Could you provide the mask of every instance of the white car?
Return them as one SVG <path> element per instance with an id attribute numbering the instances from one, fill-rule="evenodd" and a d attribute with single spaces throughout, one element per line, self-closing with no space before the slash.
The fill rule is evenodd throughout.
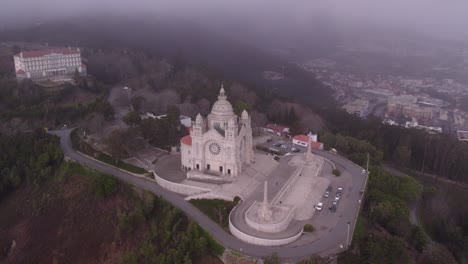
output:
<path id="1" fill-rule="evenodd" d="M 366 174 L 366 170 L 364 168 L 362 171 L 362 174 Z"/>
<path id="2" fill-rule="evenodd" d="M 320 202 L 316 205 L 316 210 L 319 211 L 321 211 L 323 208 L 323 204 L 324 203 Z"/>

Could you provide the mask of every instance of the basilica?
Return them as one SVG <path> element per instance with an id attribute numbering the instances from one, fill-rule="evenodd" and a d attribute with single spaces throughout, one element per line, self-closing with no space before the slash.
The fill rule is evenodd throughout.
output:
<path id="1" fill-rule="evenodd" d="M 198 114 L 190 130 L 190 134 L 181 139 L 181 162 L 182 170 L 187 171 L 196 170 L 206 174 L 225 176 L 236 176 L 240 174 L 245 166 L 254 162 L 254 156 L 252 142 L 252 137 L 251 118 L 245 109 L 239 118 L 234 112 L 232 105 L 227 99 L 225 91 L 222 86 L 219 93 L 218 99 L 213 106 L 210 114 L 205 118 Z"/>

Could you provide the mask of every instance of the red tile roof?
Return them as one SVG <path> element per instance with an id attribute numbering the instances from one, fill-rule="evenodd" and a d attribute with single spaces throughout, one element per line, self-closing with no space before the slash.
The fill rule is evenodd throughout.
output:
<path id="1" fill-rule="evenodd" d="M 16 70 L 16 74 L 26 74 L 26 72 L 24 70 L 20 69 L 17 71 Z"/>
<path id="2" fill-rule="evenodd" d="M 17 55 L 17 56 L 21 56 L 25 58 L 38 57 L 39 57 L 52 54 L 66 54 L 64 55 L 73 54 L 77 54 L 81 53 L 76 49 L 64 48 L 58 48 L 54 49 L 48 49 L 40 50 L 28 51 L 24 51 L 18 54 Z"/>
<path id="3" fill-rule="evenodd" d="M 306 135 L 300 134 L 302 135 L 297 135 L 292 138 L 296 140 L 302 141 L 308 144 L 309 140 L 309 137 Z M 323 143 L 314 141 L 311 141 L 311 148 L 318 149 L 322 149 L 323 145 Z"/>
<path id="4" fill-rule="evenodd" d="M 192 143 L 192 139 L 190 135 L 186 135 L 188 136 L 184 136 L 180 141 L 181 141 L 181 144 L 188 145 L 190 145 L 191 147 Z"/>
<path id="5" fill-rule="evenodd" d="M 302 135 L 297 135 L 293 137 L 293 139 L 301 141 L 308 143 L 309 141 L 309 137 L 306 135 L 300 134 Z"/>
<path id="6" fill-rule="evenodd" d="M 311 148 L 316 149 L 322 149 L 323 145 L 323 143 L 319 142 L 312 141 L 311 144 Z"/>
<path id="7" fill-rule="evenodd" d="M 273 130 L 273 131 L 278 132 L 280 133 L 284 131 L 284 129 L 288 128 L 287 126 L 275 124 L 268 124 L 266 127 Z"/>

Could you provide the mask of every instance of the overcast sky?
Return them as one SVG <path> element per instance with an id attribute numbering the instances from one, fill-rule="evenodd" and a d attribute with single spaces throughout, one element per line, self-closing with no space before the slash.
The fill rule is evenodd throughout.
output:
<path id="1" fill-rule="evenodd" d="M 173 15 L 190 19 L 203 23 L 231 22 L 236 20 L 247 21 L 254 27 L 259 25 L 263 26 L 282 24 L 290 26 L 307 27 L 318 16 L 326 18 L 329 23 L 336 27 L 351 25 L 376 25 L 415 30 L 437 36 L 461 39 L 468 39 L 468 0 L 0 0 L 0 17 L 4 19 L 21 19 L 28 16 L 35 19 L 74 15 L 78 15 L 92 11 L 125 13 L 131 15 L 141 12 L 155 12 Z"/>

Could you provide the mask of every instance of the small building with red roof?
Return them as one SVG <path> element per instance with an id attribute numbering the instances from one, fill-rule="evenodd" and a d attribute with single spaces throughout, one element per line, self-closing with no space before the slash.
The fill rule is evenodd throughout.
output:
<path id="1" fill-rule="evenodd" d="M 307 135 L 301 134 L 293 137 L 293 141 L 292 139 L 293 144 L 305 147 L 308 147 L 309 142 L 309 138 Z M 317 142 L 317 136 L 318 135 L 314 134 L 312 135 L 311 136 L 311 148 L 323 150 L 324 147 L 322 142 Z"/>
<path id="2" fill-rule="evenodd" d="M 287 126 L 279 124 L 274 124 L 270 123 L 265 127 L 265 131 L 270 133 L 274 133 L 278 135 L 279 136 L 285 136 L 289 135 L 290 128 Z"/>

